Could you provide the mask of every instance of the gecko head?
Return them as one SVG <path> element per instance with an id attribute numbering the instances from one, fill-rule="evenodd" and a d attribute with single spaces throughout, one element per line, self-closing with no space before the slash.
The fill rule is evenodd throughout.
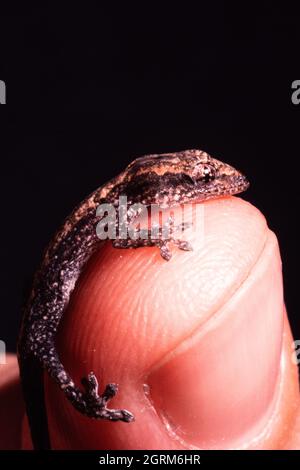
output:
<path id="1" fill-rule="evenodd" d="M 211 198 L 236 194 L 246 190 L 249 184 L 245 176 L 233 167 L 214 158 L 205 152 L 200 150 L 186 150 L 181 152 L 146 155 L 135 160 L 128 166 L 124 175 L 126 182 L 126 193 L 131 196 L 131 200 L 136 200 L 141 195 L 141 200 L 158 202 L 162 206 L 183 203 L 193 200 L 205 200 Z"/>
<path id="2" fill-rule="evenodd" d="M 221 196 L 232 195 L 245 191 L 249 187 L 249 183 L 246 177 L 239 171 L 230 165 L 222 162 L 212 157 L 205 152 L 196 151 L 195 157 L 190 164 L 190 177 L 193 182 L 195 187 L 195 191 L 199 193 L 199 196 L 210 198 Z"/>

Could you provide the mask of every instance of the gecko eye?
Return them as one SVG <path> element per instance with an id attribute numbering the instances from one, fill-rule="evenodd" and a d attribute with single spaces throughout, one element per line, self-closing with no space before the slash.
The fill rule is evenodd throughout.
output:
<path id="1" fill-rule="evenodd" d="M 199 181 L 207 183 L 211 181 L 215 178 L 216 174 L 216 172 L 215 168 L 209 165 L 201 165 L 201 166 L 197 168 L 196 174 L 194 175 L 198 181 Z"/>
<path id="2" fill-rule="evenodd" d="M 206 183 L 214 179 L 215 177 L 215 169 L 213 167 L 209 166 L 205 166 L 203 170 L 203 177 Z"/>

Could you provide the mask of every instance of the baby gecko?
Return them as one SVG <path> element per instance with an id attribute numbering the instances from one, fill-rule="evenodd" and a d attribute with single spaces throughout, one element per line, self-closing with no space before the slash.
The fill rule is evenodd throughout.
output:
<path id="1" fill-rule="evenodd" d="M 38 449 L 50 449 L 50 443 L 44 394 L 43 370 L 45 369 L 58 385 L 66 397 L 79 412 L 91 418 L 130 422 L 134 420 L 133 414 L 125 409 L 109 409 L 106 404 L 117 394 L 118 385 L 113 383 L 107 384 L 102 394 L 98 394 L 98 380 L 93 372 L 82 379 L 82 389 L 77 386 L 61 362 L 55 344 L 55 338 L 61 320 L 75 285 L 85 265 L 101 244 L 96 232 L 96 227 L 99 221 L 96 211 L 99 205 L 108 203 L 117 208 L 119 196 L 126 196 L 128 208 L 128 224 L 137 216 L 136 211 L 129 209 L 138 202 L 148 207 L 155 204 L 161 208 L 169 208 L 190 202 L 202 202 L 212 198 L 236 194 L 246 190 L 249 184 L 245 176 L 231 166 L 213 158 L 202 150 L 188 150 L 173 153 L 147 155 L 136 159 L 120 174 L 93 192 L 71 213 L 53 239 L 46 251 L 41 265 L 35 276 L 32 291 L 24 313 L 18 344 L 18 356 L 22 386 L 34 447 Z M 118 238 L 111 241 L 114 248 L 137 248 L 141 246 L 157 246 L 160 250 L 161 256 L 168 262 L 171 257 L 171 244 L 177 245 L 180 250 L 191 250 L 189 243 L 176 238 L 171 230 L 169 238 L 162 238 L 160 231 L 154 239 L 151 233 L 148 239 Z"/>

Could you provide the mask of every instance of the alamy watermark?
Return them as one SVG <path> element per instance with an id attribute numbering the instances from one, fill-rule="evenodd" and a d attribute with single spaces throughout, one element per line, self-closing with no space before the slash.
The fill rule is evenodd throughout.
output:
<path id="1" fill-rule="evenodd" d="M 295 105 L 299 105 L 300 103 L 300 80 L 294 80 L 291 85 L 292 90 L 295 90 L 292 92 L 291 99 L 292 103 Z"/>
<path id="2" fill-rule="evenodd" d="M 4 81 L 2 80 L 0 80 L 0 104 L 6 104 L 6 85 Z"/>
<path id="3" fill-rule="evenodd" d="M 153 239 L 168 240 L 173 237 L 176 231 L 176 239 L 188 228 L 192 226 L 194 231 L 197 230 L 198 237 L 204 234 L 204 204 L 185 204 L 177 206 L 176 210 L 171 207 L 163 208 L 157 204 L 147 205 L 140 203 L 128 204 L 127 196 L 121 195 L 115 204 L 108 203 L 100 204 L 97 208 L 96 215 L 100 219 L 96 227 L 96 231 L 98 238 L 102 240 L 111 239 L 127 240 L 128 239 L 134 240 L 143 239 L 141 240 Z"/>
<path id="4" fill-rule="evenodd" d="M 291 345 L 292 349 L 294 350 L 291 357 L 293 364 L 298 365 L 300 364 L 300 340 L 295 340 Z"/>
<path id="5" fill-rule="evenodd" d="M 6 346 L 4 341 L 0 340 L 0 365 L 2 364 L 6 364 Z"/>

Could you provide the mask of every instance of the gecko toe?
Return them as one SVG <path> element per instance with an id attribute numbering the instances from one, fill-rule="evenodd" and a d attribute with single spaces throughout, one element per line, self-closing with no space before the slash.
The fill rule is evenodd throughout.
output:
<path id="1" fill-rule="evenodd" d="M 135 418 L 133 414 L 127 410 L 123 410 L 125 409 L 121 410 L 122 412 L 123 417 L 122 421 L 129 423 L 135 421 Z"/>
<path id="2" fill-rule="evenodd" d="M 178 244 L 179 249 L 186 251 L 193 251 L 193 247 L 190 242 L 186 241 L 179 241 Z"/>
<path id="3" fill-rule="evenodd" d="M 105 389 L 101 397 L 103 402 L 107 403 L 107 402 L 115 396 L 118 391 L 118 385 L 113 383 L 106 385 Z"/>
<path id="4" fill-rule="evenodd" d="M 89 377 L 83 377 L 81 380 L 81 382 L 85 389 L 85 395 L 88 397 L 92 397 L 97 398 L 98 396 L 98 382 L 96 377 L 94 373 L 92 372 L 90 372 L 88 376 Z"/>
<path id="5" fill-rule="evenodd" d="M 160 253 L 163 259 L 167 261 L 169 261 L 170 260 L 172 256 L 172 252 L 171 251 L 168 243 L 166 242 L 162 242 L 158 245 L 160 245 Z"/>

